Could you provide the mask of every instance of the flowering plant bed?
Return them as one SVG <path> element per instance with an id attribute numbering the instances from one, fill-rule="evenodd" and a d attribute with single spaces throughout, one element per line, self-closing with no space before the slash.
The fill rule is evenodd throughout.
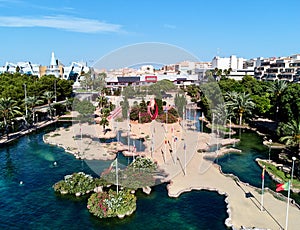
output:
<path id="1" fill-rule="evenodd" d="M 149 158 L 137 157 L 134 162 L 131 163 L 126 169 L 122 170 L 118 169 L 118 184 L 126 188 L 129 188 L 135 190 L 139 188 L 155 186 L 157 178 L 155 178 L 159 173 L 157 169 L 157 165 L 150 159 Z M 102 175 L 102 178 L 107 181 L 111 183 L 116 184 L 116 173 L 115 168 L 112 168 L 110 172 L 106 174 Z M 161 175 L 163 175 L 162 172 Z"/>
<path id="2" fill-rule="evenodd" d="M 90 213 L 100 218 L 117 217 L 122 218 L 126 216 L 131 215 L 136 209 L 136 198 L 134 194 L 130 193 L 130 190 L 122 190 L 118 193 L 111 189 L 108 192 L 104 191 L 105 192 L 96 193 L 92 194 L 88 200 L 88 204 L 87 207 Z"/>
<path id="3" fill-rule="evenodd" d="M 70 175 L 66 175 L 63 180 L 60 181 L 54 184 L 53 187 L 56 192 L 60 192 L 62 194 L 74 194 L 77 196 L 83 195 L 88 193 L 93 190 L 97 187 L 102 186 L 108 184 L 103 179 L 95 178 L 94 178 L 90 175 L 86 174 L 82 172 L 77 172 L 79 173 L 74 173 Z"/>

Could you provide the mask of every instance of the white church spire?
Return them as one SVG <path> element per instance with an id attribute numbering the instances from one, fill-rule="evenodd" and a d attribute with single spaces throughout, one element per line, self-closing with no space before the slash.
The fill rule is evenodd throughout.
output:
<path id="1" fill-rule="evenodd" d="M 50 66 L 52 67 L 56 66 L 56 60 L 54 54 L 54 52 L 52 52 Z"/>

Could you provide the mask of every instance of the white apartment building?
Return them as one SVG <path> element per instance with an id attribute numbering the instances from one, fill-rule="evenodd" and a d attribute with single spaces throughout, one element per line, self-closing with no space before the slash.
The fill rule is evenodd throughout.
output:
<path id="1" fill-rule="evenodd" d="M 40 65 L 36 64 L 32 64 L 29 62 L 17 62 L 16 64 L 14 63 L 6 62 L 4 66 L 0 67 L 0 74 L 5 72 L 12 73 L 12 74 L 18 72 L 22 74 L 35 75 L 39 77 L 40 75 Z"/>
<path id="2" fill-rule="evenodd" d="M 6 62 L 4 66 L 0 67 L 0 74 L 5 72 L 14 74 L 14 73 L 18 72 L 22 74 L 33 75 L 40 77 L 44 75 L 53 75 L 58 78 L 62 78 L 68 80 L 72 80 L 77 81 L 82 72 L 87 73 L 90 69 L 85 62 L 72 62 L 70 66 L 65 66 L 56 59 L 55 56 L 54 52 L 51 53 L 50 65 L 48 66 L 42 66 L 38 64 L 33 64 L 30 62 L 20 62 L 14 63 Z"/>
<path id="3" fill-rule="evenodd" d="M 223 57 L 215 56 L 212 60 L 211 65 L 207 68 L 198 69 L 197 72 L 199 74 L 199 78 L 200 80 L 204 80 L 206 76 L 206 71 L 211 70 L 209 71 L 214 71 L 216 68 L 222 70 L 222 71 L 226 70 L 230 70 L 230 73 L 225 77 L 231 78 L 237 80 L 242 80 L 243 77 L 247 75 L 254 76 L 254 69 L 256 65 L 256 59 L 253 59 L 247 60 L 243 58 L 239 58 L 234 55 L 229 56 L 231 57 Z"/>
<path id="4" fill-rule="evenodd" d="M 68 80 L 70 80 L 77 81 L 79 76 L 82 74 L 80 73 L 88 73 L 90 69 L 87 65 L 87 63 L 83 62 L 73 62 L 69 65 L 71 66 L 64 66 L 63 69 L 63 79 Z"/>
<path id="5" fill-rule="evenodd" d="M 234 71 L 239 69 L 243 69 L 243 67 L 245 59 L 241 58 L 238 58 L 234 55 L 229 56 L 231 57 L 224 57 L 222 58 L 218 56 L 214 57 L 212 61 L 212 66 L 213 70 L 215 68 L 222 69 L 222 70 L 231 68 Z"/>
<path id="6" fill-rule="evenodd" d="M 273 81 L 278 80 L 282 80 L 292 82 L 300 82 L 299 80 L 300 70 L 300 55 L 296 54 L 288 57 L 283 57 L 275 58 L 277 57 L 265 58 L 258 58 L 257 61 L 257 65 L 255 69 L 255 78 L 258 80 Z"/>

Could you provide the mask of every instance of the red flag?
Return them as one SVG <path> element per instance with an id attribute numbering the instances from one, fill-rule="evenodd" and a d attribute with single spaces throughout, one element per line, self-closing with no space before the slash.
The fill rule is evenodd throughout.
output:
<path id="1" fill-rule="evenodd" d="M 285 182 L 287 183 L 277 184 L 276 187 L 276 192 L 283 191 L 287 191 L 289 188 L 289 182 Z"/>
<path id="2" fill-rule="evenodd" d="M 262 180 L 264 180 L 265 171 L 265 167 L 264 165 L 263 169 L 261 177 L 262 177 Z"/>

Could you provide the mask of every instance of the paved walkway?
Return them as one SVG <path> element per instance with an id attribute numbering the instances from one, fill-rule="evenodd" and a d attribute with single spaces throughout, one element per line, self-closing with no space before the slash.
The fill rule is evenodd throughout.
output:
<path id="1" fill-rule="evenodd" d="M 184 174 L 182 170 L 177 174 L 178 170 L 170 167 L 165 167 L 165 170 L 171 174 L 174 173 L 171 179 L 171 184 L 168 186 L 169 196 L 174 197 L 178 197 L 182 192 L 194 189 L 201 189 L 217 191 L 221 194 L 226 194 L 226 201 L 228 204 L 228 212 L 230 215 L 226 222 L 227 226 L 232 226 L 236 229 L 238 229 L 242 226 L 251 227 L 257 227 L 267 229 L 283 229 L 285 225 L 286 202 L 276 199 L 270 192 L 265 192 L 264 197 L 264 205 L 265 211 L 261 211 L 261 196 L 255 188 L 240 182 L 235 181 L 233 178 L 223 175 L 220 171 L 218 166 L 214 164 L 210 161 L 203 158 L 204 154 L 200 153 L 194 153 L 187 166 L 186 175 Z M 289 229 L 299 229 L 300 223 L 300 210 L 296 207 L 291 205 L 289 212 Z M 177 154 L 182 155 L 182 152 Z M 257 179 L 260 179 L 259 174 Z"/>
<path id="2" fill-rule="evenodd" d="M 34 127 L 30 128 L 29 129 L 16 132 L 12 133 L 9 134 L 9 138 L 8 139 L 6 135 L 3 135 L 0 139 L 0 146 L 7 144 L 14 141 L 19 138 L 23 136 L 31 133 L 32 132 L 49 125 L 54 123 L 58 120 L 56 119 L 49 121 L 44 121 L 36 123 L 35 123 Z"/>

